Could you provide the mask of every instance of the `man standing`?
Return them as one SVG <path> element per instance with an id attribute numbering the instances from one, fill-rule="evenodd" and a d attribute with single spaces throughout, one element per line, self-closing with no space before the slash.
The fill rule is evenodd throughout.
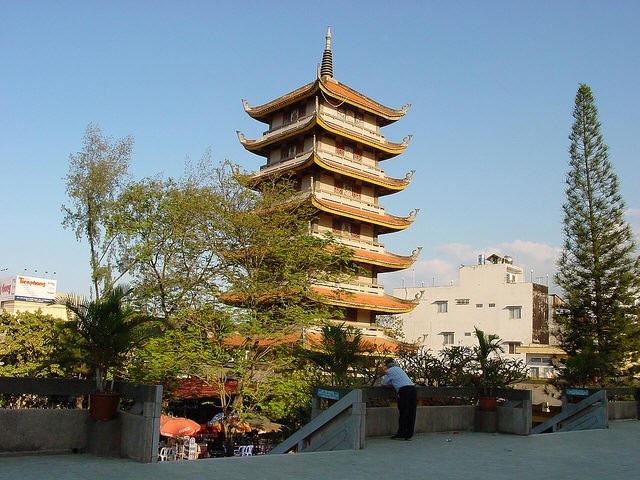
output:
<path id="1" fill-rule="evenodd" d="M 390 385 L 395 389 L 397 396 L 397 403 L 399 414 L 399 424 L 397 433 L 390 438 L 409 440 L 413 437 L 416 416 L 417 402 L 417 393 L 415 385 L 404 371 L 396 364 L 395 360 L 390 358 L 385 361 L 386 372 L 381 381 L 382 385 Z"/>

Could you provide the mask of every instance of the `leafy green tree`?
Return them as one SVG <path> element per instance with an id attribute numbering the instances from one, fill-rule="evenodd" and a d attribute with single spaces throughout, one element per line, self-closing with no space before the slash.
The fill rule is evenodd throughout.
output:
<path id="1" fill-rule="evenodd" d="M 138 302 L 145 308 L 157 313 L 167 320 L 183 309 L 197 308 L 201 305 L 214 302 L 220 277 L 220 260 L 216 250 L 219 232 L 216 212 L 222 200 L 216 190 L 216 185 L 212 184 L 209 166 L 201 162 L 197 169 L 199 173 L 188 175 L 181 179 L 150 178 L 131 183 L 119 198 L 114 213 L 109 222 L 109 233 L 122 239 L 122 255 L 131 267 L 130 273 Z"/>
<path id="2" fill-rule="evenodd" d="M 312 285 L 324 282 L 335 282 L 349 278 L 355 270 L 351 261 L 351 251 L 339 245 L 330 237 L 319 237 L 309 232 L 309 224 L 316 211 L 308 202 L 296 196 L 293 180 L 279 179 L 252 186 L 250 178 L 228 165 L 222 195 L 226 200 L 219 209 L 222 233 L 218 251 L 224 265 L 224 283 L 226 287 L 221 300 L 242 308 L 246 315 L 245 330 L 273 334 L 315 322 L 320 318 L 328 318 L 335 313 L 314 294 Z"/>
<path id="3" fill-rule="evenodd" d="M 86 239 L 89 245 L 92 289 L 96 298 L 100 298 L 103 293 L 110 291 L 113 287 L 128 270 L 128 266 L 121 263 L 122 258 L 117 253 L 117 238 L 106 231 L 106 224 L 112 213 L 112 209 L 119 194 L 127 182 L 129 163 L 134 139 L 127 137 L 115 142 L 105 136 L 97 125 L 89 124 L 84 135 L 82 150 L 69 156 L 69 168 L 65 179 L 66 191 L 70 201 L 70 205 L 61 205 L 64 216 L 62 225 L 73 230 L 78 240 Z"/>
<path id="4" fill-rule="evenodd" d="M 101 298 L 89 302 L 78 296 L 71 296 L 65 299 L 65 304 L 74 317 L 73 321 L 68 324 L 80 337 L 79 349 L 86 355 L 87 363 L 94 368 L 97 392 L 102 392 L 106 390 L 107 376 L 111 373 L 115 374 L 117 370 L 123 366 L 127 356 L 133 349 L 142 344 L 149 338 L 152 332 L 150 327 L 157 319 L 140 313 L 125 302 L 125 297 L 132 291 L 127 287 L 118 285 Z"/>
<path id="5" fill-rule="evenodd" d="M 19 312 L 15 314 L 0 313 L 0 376 L 45 378 L 53 376 L 62 376 L 66 373 L 64 364 L 59 361 L 61 331 L 60 327 L 64 321 L 43 313 L 39 310 L 35 312 Z"/>
<path id="6" fill-rule="evenodd" d="M 72 343 L 68 343 L 69 333 L 64 327 L 66 321 L 43 313 L 38 309 L 36 312 L 0 313 L 0 376 L 46 378 L 79 375 L 82 364 L 78 350 Z M 36 395 L 6 395 L 0 396 L 0 406 L 18 408 L 35 408 L 47 406 L 54 407 L 57 400 Z"/>
<path id="7" fill-rule="evenodd" d="M 314 364 L 318 370 L 318 382 L 325 382 L 329 379 L 329 384 L 333 386 L 347 386 L 354 385 L 357 380 L 356 372 L 363 363 L 364 357 L 367 353 L 361 330 L 344 324 L 326 324 L 321 327 L 321 342 L 317 347 L 313 347 L 305 353 L 306 358 Z"/>
<path id="8" fill-rule="evenodd" d="M 558 335 L 561 346 L 570 356 L 585 355 L 598 357 L 599 362 L 587 361 L 573 362 L 573 366 L 565 371 L 565 380 L 594 385 L 598 383 L 606 384 L 625 374 L 630 373 L 629 367 L 638 363 L 640 340 L 637 300 L 640 289 L 640 264 L 632 231 L 625 219 L 625 205 L 619 190 L 618 178 L 608 157 L 608 149 L 601 134 L 597 108 L 589 85 L 581 84 L 577 92 L 573 114 L 574 121 L 569 138 L 570 167 L 566 179 L 566 201 L 563 206 L 564 216 L 564 244 L 558 263 L 556 282 L 563 289 L 567 306 L 565 314 L 557 315 Z M 587 371 L 578 372 L 581 367 Z"/>

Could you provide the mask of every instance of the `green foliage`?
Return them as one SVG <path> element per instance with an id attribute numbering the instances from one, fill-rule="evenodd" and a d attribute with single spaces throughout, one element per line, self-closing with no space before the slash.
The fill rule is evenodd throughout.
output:
<path id="1" fill-rule="evenodd" d="M 629 367 L 637 363 L 640 352 L 640 330 L 636 300 L 640 291 L 640 265 L 632 230 L 624 218 L 625 206 L 619 191 L 618 179 L 608 158 L 608 150 L 601 135 L 597 109 L 590 88 L 582 83 L 577 92 L 573 114 L 574 121 L 570 136 L 570 166 L 566 181 L 566 201 L 564 205 L 564 245 L 558 264 L 557 283 L 564 291 L 567 310 L 556 317 L 559 328 L 557 335 L 564 350 L 575 359 L 568 362 L 562 376 L 589 385 L 610 384 L 629 372 Z M 597 361 L 588 360 L 589 355 L 598 357 Z"/>
<path id="2" fill-rule="evenodd" d="M 217 210 L 224 199 L 217 193 L 217 187 L 213 182 L 216 177 L 210 170 L 205 158 L 198 166 L 199 175 L 188 174 L 182 179 L 147 178 L 130 184 L 120 196 L 114 208 L 115 212 L 109 220 L 109 231 L 112 236 L 120 238 L 122 255 L 131 266 L 132 285 L 138 302 L 168 320 L 179 311 L 213 302 L 218 288 L 220 261 L 216 247 L 220 233 Z"/>
<path id="3" fill-rule="evenodd" d="M 128 373 L 132 380 L 142 383 L 159 383 L 165 385 L 165 392 L 169 397 L 173 394 L 175 385 L 173 381 L 177 378 L 192 377 L 201 379 L 206 383 L 215 384 L 226 379 L 229 365 L 233 365 L 238 357 L 244 353 L 238 349 L 225 346 L 224 339 L 232 333 L 233 323 L 228 312 L 209 305 L 198 309 L 180 312 L 172 324 L 165 324 L 164 332 L 152 338 L 141 347 L 136 349 L 129 363 Z"/>
<path id="4" fill-rule="evenodd" d="M 353 271 L 350 260 L 351 252 L 335 243 L 331 237 L 322 238 L 312 235 L 309 229 L 309 223 L 316 210 L 308 203 L 297 199 L 294 183 L 285 179 L 263 182 L 253 190 L 247 189 L 251 179 L 231 168 L 227 176 L 225 198 L 232 199 L 221 213 L 223 233 L 219 253 L 225 266 L 225 283 L 228 287 L 223 299 L 248 311 L 250 324 L 259 332 L 275 332 L 295 326 L 306 325 L 318 318 L 330 317 L 329 307 L 315 300 L 312 290 L 313 283 L 344 279 Z"/>
<path id="5" fill-rule="evenodd" d="M 65 304 L 75 317 L 67 326 L 79 335 L 81 341 L 78 346 L 86 356 L 86 360 L 95 370 L 97 392 L 105 391 L 107 377 L 110 370 L 117 369 L 123 365 L 129 352 L 149 338 L 152 332 L 148 325 L 157 321 L 157 319 L 139 313 L 132 307 L 124 303 L 124 299 L 130 292 L 129 287 L 117 286 L 101 298 L 88 302 L 78 297 L 71 297 L 66 299 Z"/>
<path id="6" fill-rule="evenodd" d="M 473 386 L 485 394 L 491 394 L 492 389 L 509 387 L 526 379 L 526 367 L 523 361 L 502 357 L 503 350 L 500 338 L 494 334 L 487 334 L 483 331 L 476 328 L 477 345 L 472 348 L 464 346 L 454 346 L 445 348 L 435 356 L 427 349 L 422 348 L 405 350 L 399 353 L 398 358 L 399 363 L 416 384 L 435 386 Z"/>
<path id="7" fill-rule="evenodd" d="M 116 142 L 104 136 L 97 125 L 89 124 L 84 135 L 82 150 L 69 156 L 69 169 L 65 179 L 67 194 L 71 202 L 70 206 L 62 205 L 64 215 L 63 226 L 74 230 L 77 240 L 86 239 L 89 245 L 92 287 L 96 298 L 111 290 L 128 269 L 127 265 L 122 264 L 123 258 L 118 255 L 116 238 L 105 230 L 117 197 L 124 187 L 128 177 L 128 168 L 134 139 L 127 137 Z"/>
<path id="8" fill-rule="evenodd" d="M 19 312 L 13 315 L 4 312 L 0 313 L 0 376 L 45 378 L 55 376 L 63 376 L 67 373 L 69 366 L 64 360 L 65 356 L 62 349 L 62 340 L 64 333 L 61 328 L 64 321 L 38 311 L 34 313 L 28 312 Z"/>
<path id="9" fill-rule="evenodd" d="M 303 354 L 317 369 L 318 382 L 323 383 L 328 383 L 333 386 L 352 386 L 357 384 L 359 367 L 366 361 L 367 349 L 362 340 L 361 330 L 344 324 L 326 324 L 321 327 L 322 337 L 321 343 L 315 350 L 307 350 Z"/>
<path id="10" fill-rule="evenodd" d="M 311 395 L 313 384 L 313 376 L 309 368 L 291 368 L 271 377 L 269 383 L 268 394 L 257 405 L 260 412 L 267 417 L 289 426 L 292 431 L 298 429 L 310 420 Z"/>

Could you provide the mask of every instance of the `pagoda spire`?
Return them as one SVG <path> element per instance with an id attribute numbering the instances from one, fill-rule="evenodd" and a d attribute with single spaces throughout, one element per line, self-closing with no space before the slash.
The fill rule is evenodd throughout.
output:
<path id="1" fill-rule="evenodd" d="M 320 77 L 333 77 L 333 67 L 331 45 L 331 31 L 329 26 L 327 30 L 325 48 L 323 54 L 320 72 Z"/>

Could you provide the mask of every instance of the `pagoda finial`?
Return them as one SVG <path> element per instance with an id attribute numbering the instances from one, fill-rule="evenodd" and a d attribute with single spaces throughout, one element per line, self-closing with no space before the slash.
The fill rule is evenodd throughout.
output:
<path id="1" fill-rule="evenodd" d="M 327 76 L 329 77 L 333 77 L 333 67 L 331 45 L 331 32 L 330 25 L 327 29 L 325 48 L 323 54 L 320 72 L 320 76 L 323 77 Z"/>

